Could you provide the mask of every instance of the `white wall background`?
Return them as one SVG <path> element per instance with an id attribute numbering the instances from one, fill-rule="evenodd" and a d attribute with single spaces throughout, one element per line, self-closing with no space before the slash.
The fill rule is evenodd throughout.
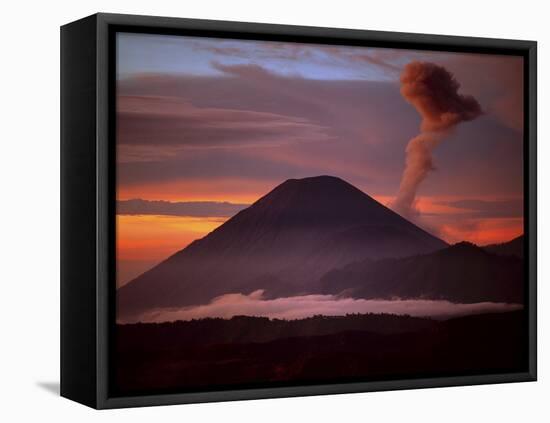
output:
<path id="1" fill-rule="evenodd" d="M 545 218 L 550 212 L 550 148 L 549 144 L 550 34 L 546 3 L 539 0 L 462 1 L 454 2 L 437 0 L 367 1 L 230 0 L 170 1 L 164 0 L 5 1 L 2 6 L 0 104 L 2 110 L 0 148 L 0 281 L 2 289 L 0 326 L 0 420 L 7 422 L 26 421 L 144 421 L 168 422 L 181 418 L 186 421 L 261 422 L 295 422 L 302 418 L 312 422 L 385 421 L 453 422 L 478 421 L 518 422 L 523 420 L 533 422 L 549 421 L 548 393 L 550 389 L 548 357 L 549 351 L 548 323 L 550 318 L 547 282 L 550 275 L 550 226 Z M 97 11 L 351 28 L 538 40 L 539 44 L 539 377 L 538 383 L 530 383 L 408 391 L 148 408 L 97 412 L 54 395 L 59 379 L 59 89 L 59 26 Z"/>

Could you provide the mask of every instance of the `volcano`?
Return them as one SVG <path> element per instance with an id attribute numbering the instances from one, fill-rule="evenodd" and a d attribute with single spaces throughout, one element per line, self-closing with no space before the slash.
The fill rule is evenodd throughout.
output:
<path id="1" fill-rule="evenodd" d="M 250 206 L 237 214 L 208 235 L 194 242 L 119 289 L 117 293 L 117 318 L 130 317 L 151 309 L 203 304 L 222 294 L 237 292 L 247 294 L 261 288 L 270 298 L 312 293 L 323 275 L 329 271 L 360 260 L 404 257 L 432 252 L 447 247 L 446 243 L 411 223 L 355 187 L 339 178 L 330 176 L 320 176 L 287 180 Z"/>

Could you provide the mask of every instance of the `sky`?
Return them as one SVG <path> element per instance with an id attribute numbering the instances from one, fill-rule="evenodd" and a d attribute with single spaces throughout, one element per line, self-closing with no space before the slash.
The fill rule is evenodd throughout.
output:
<path id="1" fill-rule="evenodd" d="M 117 34 L 117 285 L 122 285 L 216 227 L 287 179 L 329 174 L 340 177 L 391 208 L 399 190 L 409 141 L 420 133 L 421 115 L 400 93 L 400 77 L 406 65 L 414 61 L 429 62 L 444 67 L 460 84 L 459 92 L 474 96 L 484 112 L 476 119 L 458 124 L 433 150 L 433 167 L 418 189 L 411 221 L 450 243 L 466 240 L 481 245 L 507 241 L 523 233 L 523 63 L 521 57 L 408 50 L 121 33 Z"/>

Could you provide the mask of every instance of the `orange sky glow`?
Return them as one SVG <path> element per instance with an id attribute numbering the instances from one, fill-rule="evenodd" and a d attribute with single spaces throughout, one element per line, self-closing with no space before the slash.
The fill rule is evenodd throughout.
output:
<path id="1" fill-rule="evenodd" d="M 225 222 L 227 218 L 203 218 L 172 216 L 142 215 L 117 215 L 117 234 L 116 238 L 117 258 L 117 277 L 119 285 L 132 279 L 185 247 L 196 239 L 201 238 Z"/>
<path id="2" fill-rule="evenodd" d="M 161 200 L 174 202 L 189 201 L 224 201 L 235 203 L 251 204 L 275 187 L 278 184 L 268 181 L 256 181 L 245 179 L 228 178 L 214 183 L 210 181 L 202 180 L 176 180 L 163 183 L 123 186 L 118 187 L 117 200 L 126 200 L 135 198 Z"/>

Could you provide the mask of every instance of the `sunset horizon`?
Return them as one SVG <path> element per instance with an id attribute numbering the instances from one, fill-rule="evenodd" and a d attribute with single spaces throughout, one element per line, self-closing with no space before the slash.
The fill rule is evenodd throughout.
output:
<path id="1" fill-rule="evenodd" d="M 248 207 L 269 192 L 256 196 L 250 203 L 238 203 L 213 197 L 185 199 L 179 198 L 175 200 L 131 198 L 117 200 L 119 212 L 117 218 L 119 228 L 132 228 L 131 233 L 119 231 L 117 238 L 117 258 L 133 264 L 124 269 L 116 286 L 120 287 L 187 246 L 194 241 L 202 238 L 223 224 L 240 211 Z M 504 218 L 482 219 L 483 230 L 455 232 L 452 228 L 441 227 L 439 232 L 434 233 L 433 228 L 426 228 L 421 222 L 413 221 L 417 225 L 450 244 L 466 241 L 481 246 L 506 243 L 523 234 L 523 219 L 515 219 L 515 225 L 504 228 L 498 226 Z M 461 197 L 437 197 L 436 200 L 421 196 L 417 198 L 416 206 L 420 216 L 434 210 L 440 215 L 451 214 L 467 214 L 470 209 L 454 207 L 444 203 L 460 202 Z M 211 207 L 215 205 L 237 206 L 234 214 L 202 217 L 188 210 L 177 212 L 170 210 L 170 206 L 204 206 L 206 202 Z M 151 210 L 141 204 L 134 211 L 120 205 L 135 201 L 162 205 Z M 370 196 L 375 200 L 390 209 L 395 196 Z M 155 233 L 155 239 L 162 235 L 162 242 L 147 240 L 147 234 Z M 500 201 L 505 204 L 511 200 L 499 198 L 491 201 Z M 488 201 L 485 199 L 469 199 L 476 201 Z"/>

